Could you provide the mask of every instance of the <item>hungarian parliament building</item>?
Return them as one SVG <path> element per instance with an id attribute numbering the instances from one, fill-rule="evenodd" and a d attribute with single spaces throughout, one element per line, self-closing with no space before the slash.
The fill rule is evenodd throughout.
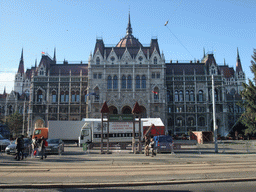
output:
<path id="1" fill-rule="evenodd" d="M 213 131 L 213 98 L 215 99 L 216 123 L 219 135 L 224 136 L 233 128 L 244 110 L 236 104 L 242 99 L 240 92 L 243 88 L 242 83 L 246 82 L 240 59 L 239 53 L 237 48 L 236 69 L 225 64 L 221 65 L 217 64 L 213 53 L 203 53 L 202 59 L 187 62 L 171 61 L 166 61 L 163 53 L 161 53 L 157 38 L 152 38 L 149 45 L 143 45 L 133 34 L 129 15 L 125 36 L 114 46 L 106 46 L 102 38 L 96 40 L 94 51 L 89 56 L 88 63 L 70 63 L 65 60 L 61 62 L 56 62 L 56 48 L 52 56 L 43 53 L 39 64 L 24 71 L 23 48 L 14 82 L 14 90 L 8 94 L 4 91 L 0 96 L 0 114 L 2 120 L 17 111 L 23 115 L 26 122 L 25 134 L 31 135 L 34 129 L 40 127 L 47 127 L 49 120 L 67 121 L 80 120 L 84 118 L 101 118 L 101 109 L 104 102 L 108 105 L 110 114 L 130 114 L 137 101 L 141 110 L 141 116 L 147 118 L 161 118 L 166 128 L 166 133 L 177 134 L 186 134 L 190 131 Z M 211 91 L 214 86 L 214 92 Z"/>

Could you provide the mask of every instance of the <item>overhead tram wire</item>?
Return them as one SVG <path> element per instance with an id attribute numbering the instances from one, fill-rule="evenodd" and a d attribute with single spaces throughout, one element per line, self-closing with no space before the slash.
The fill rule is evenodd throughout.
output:
<path id="1" fill-rule="evenodd" d="M 167 25 L 168 24 L 168 20 L 164 26 L 168 27 L 167 28 L 171 33 L 178 41 L 187 51 L 190 55 L 194 58 L 194 57 L 190 52 L 182 43 L 178 38 L 170 29 Z"/>

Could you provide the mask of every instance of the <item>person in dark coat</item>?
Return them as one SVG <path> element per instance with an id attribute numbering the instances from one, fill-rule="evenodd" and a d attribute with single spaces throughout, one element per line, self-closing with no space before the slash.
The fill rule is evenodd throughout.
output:
<path id="1" fill-rule="evenodd" d="M 22 161 L 24 157 L 23 149 L 24 151 L 24 139 L 23 141 L 24 136 L 23 135 L 19 137 L 18 137 L 16 141 L 16 146 L 17 152 L 16 157 L 19 162 L 20 158 Z"/>
<path id="2" fill-rule="evenodd" d="M 45 153 L 45 141 L 44 136 L 42 136 L 40 141 L 40 145 L 39 145 L 41 149 L 41 159 L 43 159 L 44 155 L 46 159 L 47 155 Z"/>

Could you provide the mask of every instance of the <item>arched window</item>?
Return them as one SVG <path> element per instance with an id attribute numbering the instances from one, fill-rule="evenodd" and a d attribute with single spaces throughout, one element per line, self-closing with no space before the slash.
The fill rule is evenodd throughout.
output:
<path id="1" fill-rule="evenodd" d="M 180 91 L 179 94 L 179 101 L 182 102 L 183 100 L 183 91 Z"/>
<path id="2" fill-rule="evenodd" d="M 76 93 L 76 102 L 79 102 L 80 100 L 80 94 L 78 90 Z"/>
<path id="3" fill-rule="evenodd" d="M 113 78 L 113 89 L 118 89 L 118 80 L 116 74 Z"/>
<path id="4" fill-rule="evenodd" d="M 138 74 L 136 77 L 136 89 L 140 89 L 140 76 Z"/>
<path id="5" fill-rule="evenodd" d="M 193 103 L 194 99 L 194 91 L 190 91 L 190 101 L 192 101 Z"/>
<path id="6" fill-rule="evenodd" d="M 61 98 L 60 96 L 61 102 L 64 102 L 64 96 L 65 98 L 64 91 L 61 92 Z"/>
<path id="7" fill-rule="evenodd" d="M 100 63 L 100 58 L 98 56 L 96 59 L 96 65 L 99 65 Z"/>
<path id="8" fill-rule="evenodd" d="M 142 77 L 142 88 L 146 88 L 146 78 L 144 74 Z"/>
<path id="9" fill-rule="evenodd" d="M 107 85 L 107 89 L 112 89 L 112 77 L 110 76 L 108 76 Z"/>
<path id="10" fill-rule="evenodd" d="M 69 92 L 67 90 L 65 93 L 65 102 L 69 102 Z"/>
<path id="11" fill-rule="evenodd" d="M 159 90 L 156 86 L 156 89 L 155 87 L 153 93 L 154 95 L 154 100 L 159 100 Z"/>
<path id="12" fill-rule="evenodd" d="M 189 91 L 187 90 L 186 92 L 185 99 L 188 103 L 189 100 Z"/>
<path id="13" fill-rule="evenodd" d="M 199 117 L 198 122 L 198 126 L 205 126 L 205 118 L 203 117 Z"/>
<path id="14" fill-rule="evenodd" d="M 198 100 L 199 102 L 203 102 L 203 91 L 201 90 L 199 90 L 198 95 Z"/>
<path id="15" fill-rule="evenodd" d="M 95 97 L 95 101 L 99 101 L 100 97 L 99 92 L 99 88 L 97 86 L 94 90 Z"/>
<path id="16" fill-rule="evenodd" d="M 127 87 L 128 89 L 132 89 L 132 80 L 131 75 L 128 75 L 127 83 Z"/>
<path id="17" fill-rule="evenodd" d="M 41 103 L 43 98 L 43 95 L 41 90 L 38 90 L 37 95 L 37 102 Z M 56 96 L 56 93 L 55 94 Z"/>
<path id="18" fill-rule="evenodd" d="M 57 98 L 56 91 L 53 91 L 52 94 L 52 100 L 53 104 L 55 102 L 57 102 Z"/>
<path id="19" fill-rule="evenodd" d="M 121 88 L 124 89 L 126 89 L 126 78 L 123 74 L 122 79 L 122 84 L 121 82 L 122 86 Z"/>
<path id="20" fill-rule="evenodd" d="M 170 96 L 171 98 L 170 92 L 171 91 L 167 90 L 167 102 L 170 102 L 171 100 L 171 99 Z"/>
<path id="21" fill-rule="evenodd" d="M 189 117 L 187 122 L 187 126 L 194 126 L 194 118 L 193 117 Z"/>
<path id="22" fill-rule="evenodd" d="M 178 117 L 177 120 L 176 124 L 177 122 L 177 126 L 183 126 L 183 119 L 180 117 Z"/>
<path id="23" fill-rule="evenodd" d="M 72 91 L 71 94 L 71 101 L 74 102 L 75 102 L 76 96 L 74 91 Z"/>
<path id="24" fill-rule="evenodd" d="M 157 57 L 154 57 L 154 64 L 157 64 Z"/>
<path id="25" fill-rule="evenodd" d="M 178 102 L 179 101 L 179 97 L 177 89 L 175 92 L 175 102 Z"/>

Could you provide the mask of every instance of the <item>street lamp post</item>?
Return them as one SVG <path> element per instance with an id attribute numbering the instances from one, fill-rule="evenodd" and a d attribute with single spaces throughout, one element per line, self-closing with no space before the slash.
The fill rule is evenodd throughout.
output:
<path id="1" fill-rule="evenodd" d="M 218 148 L 217 133 L 216 119 L 216 115 L 215 102 L 215 90 L 214 81 L 214 77 L 212 74 L 212 96 L 213 112 L 213 121 L 214 135 L 215 149 L 215 153 L 218 153 Z"/>

